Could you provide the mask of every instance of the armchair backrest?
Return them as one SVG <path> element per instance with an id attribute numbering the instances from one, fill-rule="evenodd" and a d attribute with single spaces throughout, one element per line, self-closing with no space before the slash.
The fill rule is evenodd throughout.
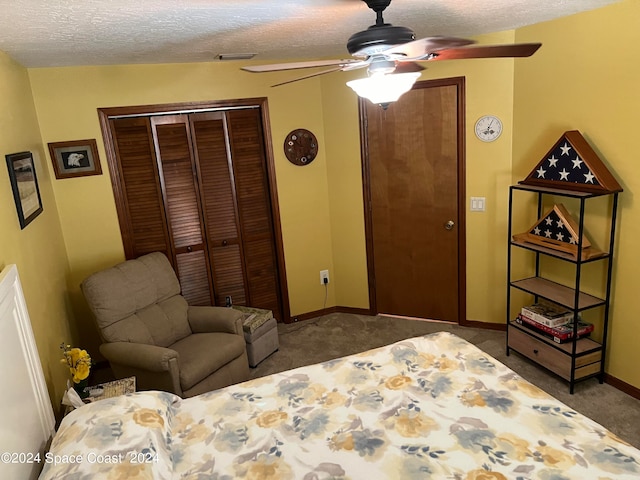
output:
<path id="1" fill-rule="evenodd" d="M 117 342 L 122 341 L 148 344 L 167 347 L 192 333 L 187 317 L 188 304 L 180 294 L 179 282 L 166 256 L 158 252 L 154 252 L 135 259 L 126 261 L 90 276 L 82 282 L 81 288 L 90 308 L 94 315 L 102 337 L 105 342 Z"/>

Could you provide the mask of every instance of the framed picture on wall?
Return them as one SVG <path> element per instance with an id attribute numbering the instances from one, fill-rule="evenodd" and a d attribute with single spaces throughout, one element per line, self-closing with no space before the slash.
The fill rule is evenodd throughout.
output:
<path id="1" fill-rule="evenodd" d="M 21 229 L 23 229 L 41 213 L 43 209 L 33 158 L 31 152 L 22 152 L 18 153 L 6 155 L 6 159 L 14 198 Z"/>
<path id="2" fill-rule="evenodd" d="M 97 148 L 96 139 L 83 140 L 48 143 L 56 178 L 61 179 L 102 174 Z"/>

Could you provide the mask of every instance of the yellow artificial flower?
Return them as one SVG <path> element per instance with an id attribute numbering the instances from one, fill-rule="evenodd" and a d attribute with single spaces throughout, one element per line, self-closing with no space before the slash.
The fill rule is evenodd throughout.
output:
<path id="1" fill-rule="evenodd" d="M 74 383 L 78 383 L 83 380 L 87 378 L 89 375 L 90 370 L 90 366 L 86 364 L 82 363 L 76 367 L 75 372 L 73 372 L 73 379 Z"/>
<path id="2" fill-rule="evenodd" d="M 66 364 L 70 371 L 74 383 L 78 383 L 85 379 L 89 376 L 91 365 L 91 356 L 84 350 L 76 347 L 72 348 L 70 345 L 66 345 L 63 343 L 60 347 L 63 351 L 63 356 L 61 363 Z"/>

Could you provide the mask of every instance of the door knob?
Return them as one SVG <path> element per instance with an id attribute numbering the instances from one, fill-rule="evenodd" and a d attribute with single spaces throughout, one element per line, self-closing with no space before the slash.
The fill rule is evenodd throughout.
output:
<path id="1" fill-rule="evenodd" d="M 455 224 L 455 222 L 451 220 L 447 221 L 444 226 L 446 230 L 452 230 Z"/>

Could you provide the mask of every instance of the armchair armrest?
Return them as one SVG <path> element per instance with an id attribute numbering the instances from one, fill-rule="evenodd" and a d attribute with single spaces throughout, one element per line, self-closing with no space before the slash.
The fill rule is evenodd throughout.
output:
<path id="1" fill-rule="evenodd" d="M 110 364 L 117 379 L 135 375 L 138 390 L 158 390 L 171 392 L 182 397 L 183 393 L 180 382 L 178 361 L 179 357 L 177 351 L 167 348 L 145 344 L 126 342 L 114 342 L 100 345 L 100 351 Z"/>
<path id="2" fill-rule="evenodd" d="M 178 353 L 174 350 L 167 348 L 152 345 L 126 342 L 114 342 L 100 345 L 100 351 L 109 362 L 153 372 L 159 372 L 170 371 L 170 367 L 171 360 L 177 361 L 178 357 Z"/>
<path id="3" fill-rule="evenodd" d="M 242 322 L 243 318 L 243 314 L 237 310 L 225 307 L 207 306 L 188 306 L 188 320 L 193 333 L 197 333 L 218 332 L 235 334 L 243 336 Z"/>

